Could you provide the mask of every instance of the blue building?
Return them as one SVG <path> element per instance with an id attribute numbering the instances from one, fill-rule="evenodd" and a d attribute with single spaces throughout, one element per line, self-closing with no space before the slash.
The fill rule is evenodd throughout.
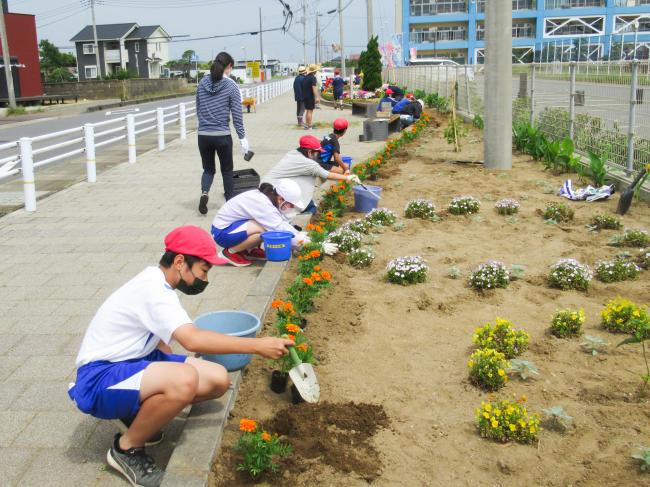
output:
<path id="1" fill-rule="evenodd" d="M 650 0 L 512 0 L 512 46 L 513 62 L 588 60 L 648 59 L 650 44 Z M 401 29 L 403 33 L 403 50 L 405 63 L 414 53 L 417 58 L 448 58 L 460 63 L 477 64 L 483 63 L 485 43 L 485 5 L 487 0 L 401 0 Z"/>

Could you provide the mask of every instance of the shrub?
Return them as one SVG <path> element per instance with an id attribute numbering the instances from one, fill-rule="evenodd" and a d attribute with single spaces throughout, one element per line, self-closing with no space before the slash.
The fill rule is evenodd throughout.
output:
<path id="1" fill-rule="evenodd" d="M 503 263 L 496 261 L 488 261 L 487 263 L 479 265 L 477 269 L 471 273 L 469 281 L 470 287 L 477 289 L 484 289 L 507 288 L 510 280 L 509 271 Z"/>
<path id="2" fill-rule="evenodd" d="M 538 414 L 534 413 L 529 414 L 524 404 L 525 398 L 523 398 L 516 402 L 505 399 L 482 403 L 480 408 L 475 409 L 476 419 L 479 432 L 482 437 L 500 442 L 516 441 L 522 443 L 531 443 L 536 440 L 540 427 L 540 419 Z"/>
<path id="3" fill-rule="evenodd" d="M 593 228 L 598 230 L 607 229 L 617 230 L 621 228 L 621 224 L 620 220 L 616 215 L 599 214 L 594 216 L 591 220 L 590 225 Z"/>
<path id="4" fill-rule="evenodd" d="M 253 479 L 266 471 L 278 472 L 278 465 L 273 462 L 274 456 L 287 457 L 292 453 L 292 447 L 281 442 L 277 434 L 271 434 L 260 427 L 255 420 L 243 418 L 240 422 L 240 429 L 243 433 L 242 435 L 234 446 L 234 450 L 244 456 L 243 462 L 237 465 L 237 470 L 248 472 Z"/>
<path id="5" fill-rule="evenodd" d="M 504 386 L 508 379 L 505 371 L 510 366 L 509 362 L 505 359 L 505 355 L 493 349 L 486 348 L 484 349 L 479 349 L 472 353 L 467 364 L 469 369 L 469 378 L 471 383 L 487 391 L 495 391 Z"/>
<path id="6" fill-rule="evenodd" d="M 563 203 L 549 203 L 545 209 L 542 217 L 546 220 L 551 220 L 555 222 L 565 222 L 573 220 L 574 214 L 574 210 L 569 207 Z"/>
<path id="7" fill-rule="evenodd" d="M 387 277 L 390 282 L 403 285 L 410 284 L 420 283 L 425 281 L 427 276 L 428 268 L 423 258 L 419 256 L 408 256 L 404 257 L 399 257 L 389 262 L 387 266 Z"/>
<path id="8" fill-rule="evenodd" d="M 330 240 L 338 245 L 339 250 L 345 253 L 352 252 L 360 247 L 362 239 L 362 234 L 343 227 L 338 230 L 330 234 Z"/>
<path id="9" fill-rule="evenodd" d="M 650 249 L 642 249 L 637 258 L 638 265 L 642 268 L 646 269 L 650 269 Z"/>
<path id="10" fill-rule="evenodd" d="M 464 196 L 460 197 L 453 198 L 448 207 L 448 211 L 452 214 L 457 215 L 466 215 L 473 214 L 478 212 L 480 208 L 480 201 L 472 196 Z"/>
<path id="11" fill-rule="evenodd" d="M 557 337 L 562 338 L 579 336 L 581 334 L 582 328 L 585 322 L 585 316 L 584 309 L 580 308 L 578 311 L 567 309 L 557 311 L 553 317 L 551 323 L 551 334 Z"/>
<path id="12" fill-rule="evenodd" d="M 366 215 L 365 220 L 371 224 L 377 226 L 388 226 L 393 225 L 396 221 L 396 217 L 394 213 L 390 210 L 386 208 L 375 208 Z"/>
<path id="13" fill-rule="evenodd" d="M 355 232 L 363 234 L 368 234 L 372 230 L 373 226 L 370 222 L 364 219 L 354 219 L 356 220 L 351 220 L 345 223 L 342 227 L 346 228 Z"/>
<path id="14" fill-rule="evenodd" d="M 348 263 L 354 267 L 360 268 L 363 267 L 368 267 L 375 260 L 375 254 L 371 251 L 373 250 L 360 248 L 354 250 L 348 254 Z"/>
<path id="15" fill-rule="evenodd" d="M 608 302 L 601 311 L 602 324 L 605 329 L 614 333 L 634 333 L 638 328 L 640 323 L 645 322 L 649 319 L 646 308 L 638 305 L 627 299 L 620 297 L 616 297 Z"/>
<path id="16" fill-rule="evenodd" d="M 619 246 L 632 247 L 636 247 L 641 248 L 650 245 L 650 238 L 647 231 L 643 230 L 633 229 L 626 229 L 624 233 L 620 235 L 615 236 L 613 240 L 613 244 Z"/>
<path id="17" fill-rule="evenodd" d="M 513 325 L 510 321 L 500 318 L 496 318 L 495 323 L 488 323 L 483 326 L 476 329 L 472 338 L 473 343 L 482 349 L 493 349 L 503 354 L 508 359 L 514 358 L 524 352 L 528 347 L 530 337 L 528 333 L 523 330 L 514 330 Z"/>
<path id="18" fill-rule="evenodd" d="M 518 213 L 520 206 L 519 202 L 514 199 L 502 199 L 497 201 L 495 205 L 496 212 L 502 215 L 512 215 Z"/>
<path id="19" fill-rule="evenodd" d="M 551 267 L 551 271 L 548 280 L 551 287 L 557 288 L 563 290 L 581 290 L 586 291 L 593 276 L 590 268 L 586 265 L 580 264 L 576 259 L 561 259 Z"/>
<path id="20" fill-rule="evenodd" d="M 408 202 L 405 208 L 405 216 L 408 218 L 413 218 L 432 219 L 436 217 L 436 210 L 435 206 L 432 201 L 423 199 L 416 199 Z"/>
<path id="21" fill-rule="evenodd" d="M 595 273 L 596 277 L 601 281 L 607 283 L 615 282 L 634 279 L 640 274 L 640 268 L 634 263 L 622 258 L 618 258 L 613 261 L 601 261 L 597 263 Z"/>

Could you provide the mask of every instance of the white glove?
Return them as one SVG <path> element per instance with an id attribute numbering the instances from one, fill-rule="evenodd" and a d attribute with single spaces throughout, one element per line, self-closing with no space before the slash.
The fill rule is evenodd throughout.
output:
<path id="1" fill-rule="evenodd" d="M 325 241 L 322 245 L 322 249 L 325 254 L 329 256 L 331 256 L 337 253 L 339 249 L 337 244 L 333 243 L 329 241 Z"/>
<path id="2" fill-rule="evenodd" d="M 311 240 L 306 232 L 299 232 L 292 240 L 292 246 L 295 247 L 299 247 L 303 245 L 310 244 Z"/>
<path id="3" fill-rule="evenodd" d="M 249 143 L 246 138 L 241 138 L 243 139 L 239 139 L 242 153 L 243 155 L 247 155 L 246 154 L 250 149 Z"/>
<path id="4" fill-rule="evenodd" d="M 356 174 L 351 174 L 347 176 L 346 175 L 346 180 L 349 182 L 356 184 L 360 184 L 361 182 L 359 178 Z"/>

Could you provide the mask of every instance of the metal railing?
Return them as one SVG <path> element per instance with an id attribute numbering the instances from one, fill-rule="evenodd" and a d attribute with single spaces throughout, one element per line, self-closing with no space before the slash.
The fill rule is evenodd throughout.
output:
<path id="1" fill-rule="evenodd" d="M 558 140 L 570 136 L 578 153 L 587 155 L 590 151 L 606 157 L 611 167 L 623 170 L 628 174 L 639 170 L 650 161 L 650 70 L 646 61 L 619 61 L 609 64 L 587 62 L 524 64 L 513 65 L 513 123 L 529 122 L 551 139 Z M 446 97 L 455 91 L 458 110 L 470 116 L 483 115 L 485 94 L 484 87 L 484 65 L 468 65 L 464 66 L 413 66 L 385 70 L 384 79 L 390 82 Z"/>
<path id="2" fill-rule="evenodd" d="M 187 120 L 196 116 L 196 103 L 192 101 L 138 113 L 132 113 L 108 120 L 32 137 L 23 137 L 16 141 L 0 144 L 0 154 L 14 153 L 0 157 L 0 182 L 21 175 L 24 189 L 24 200 L 25 210 L 31 212 L 36 211 L 36 193 L 35 170 L 55 162 L 65 160 L 86 153 L 86 179 L 89 184 L 97 182 L 96 157 L 97 149 L 126 140 L 128 163 L 137 162 L 137 137 L 142 134 L 155 131 L 157 136 L 157 147 L 159 151 L 165 150 L 166 135 L 170 133 L 168 126 L 178 125 L 180 140 L 187 138 Z M 283 79 L 245 88 L 240 88 L 242 98 L 255 98 L 256 104 L 261 104 L 285 93 L 292 89 L 293 79 Z M 41 142 L 58 141 L 47 145 Z"/>
<path id="3" fill-rule="evenodd" d="M 536 0 L 512 0 L 512 11 L 525 10 L 536 10 Z M 485 6 L 486 0 L 479 0 L 477 4 L 477 10 L 480 14 L 485 12 Z"/>

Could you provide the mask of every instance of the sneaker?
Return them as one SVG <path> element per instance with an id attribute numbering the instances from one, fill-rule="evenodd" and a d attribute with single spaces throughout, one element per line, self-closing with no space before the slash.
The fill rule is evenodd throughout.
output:
<path id="1" fill-rule="evenodd" d="M 114 421 L 121 433 L 126 433 L 126 432 L 133 422 L 134 418 L 121 418 Z M 154 446 L 159 444 L 164 441 L 165 436 L 163 431 L 160 431 L 155 434 L 149 439 L 145 442 L 145 446 Z"/>
<path id="2" fill-rule="evenodd" d="M 208 211 L 207 204 L 209 199 L 209 195 L 206 193 L 202 193 L 202 194 L 200 198 L 199 205 L 198 209 L 201 214 L 206 214 Z"/>
<path id="3" fill-rule="evenodd" d="M 243 254 L 247 259 L 252 260 L 266 260 L 266 255 L 264 250 L 258 247 L 257 247 L 250 249 L 246 250 Z"/>
<path id="4" fill-rule="evenodd" d="M 120 451 L 118 448 L 119 439 L 121 435 L 117 433 L 113 444 L 107 454 L 107 460 L 108 464 L 123 475 L 133 486 L 152 487 L 158 487 L 163 481 L 164 471 L 157 466 L 151 456 L 147 455 L 144 447 L 136 448 L 132 448 L 126 451 Z"/>
<path id="5" fill-rule="evenodd" d="M 219 253 L 219 257 L 225 259 L 232 265 L 238 267 L 243 267 L 252 265 L 250 261 L 239 253 L 231 253 L 228 249 L 224 249 Z"/>

